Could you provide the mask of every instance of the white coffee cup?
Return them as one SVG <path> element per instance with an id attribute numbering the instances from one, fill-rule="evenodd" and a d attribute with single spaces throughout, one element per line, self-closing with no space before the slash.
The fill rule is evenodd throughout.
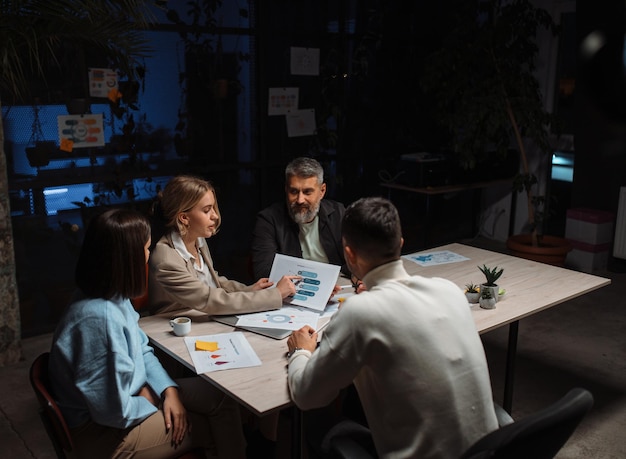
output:
<path id="1" fill-rule="evenodd" d="M 191 319 L 187 317 L 177 317 L 169 321 L 174 333 L 177 336 L 184 336 L 188 334 L 191 329 Z"/>

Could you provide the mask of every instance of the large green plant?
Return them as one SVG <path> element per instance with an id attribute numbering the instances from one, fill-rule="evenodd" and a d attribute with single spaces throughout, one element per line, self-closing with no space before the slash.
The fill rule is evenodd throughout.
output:
<path id="1" fill-rule="evenodd" d="M 455 18 L 439 49 L 427 59 L 422 87 L 437 100 L 437 115 L 440 123 L 449 130 L 450 149 L 456 153 L 462 166 L 471 170 L 477 163 L 487 160 L 488 152 L 496 150 L 503 157 L 514 144 L 520 153 L 521 169 L 513 184 L 515 192 L 525 192 L 528 200 L 528 222 L 537 241 L 537 206 L 543 204 L 543 197 L 535 195 L 533 190 L 538 178 L 530 172 L 527 150 L 524 140 L 530 140 L 536 150 L 546 154 L 550 152 L 549 133 L 556 125 L 554 116 L 544 108 L 543 100 L 535 74 L 538 51 L 536 40 L 537 32 L 544 27 L 556 33 L 556 27 L 548 12 L 534 6 L 529 0 L 487 0 L 474 2 L 460 1 L 455 5 Z"/>
<path id="2" fill-rule="evenodd" d="M 141 29 L 145 29 L 154 19 L 153 8 L 165 5 L 165 0 L 0 0 L 0 89 L 16 97 L 28 97 L 27 77 L 33 75 L 46 81 L 44 71 L 55 64 L 60 65 L 60 55 L 65 46 L 79 46 L 102 53 L 110 59 L 110 64 L 131 78 L 135 76 L 137 59 L 147 56 L 151 51 Z"/>

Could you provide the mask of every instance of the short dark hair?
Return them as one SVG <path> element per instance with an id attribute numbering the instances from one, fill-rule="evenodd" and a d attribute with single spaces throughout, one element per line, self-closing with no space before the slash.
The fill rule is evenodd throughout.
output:
<path id="1" fill-rule="evenodd" d="M 342 236 L 346 244 L 367 260 L 380 264 L 400 257 L 402 244 L 401 242 L 402 236 L 400 219 L 397 209 L 389 200 L 378 197 L 366 197 L 356 201 L 347 207 L 342 222 Z"/>
<path id="2" fill-rule="evenodd" d="M 150 225 L 148 219 L 138 212 L 127 209 L 110 209 L 93 218 L 90 222 L 85 235 L 76 267 L 75 278 L 77 286 L 88 298 L 99 298 L 110 299 L 115 297 L 132 298 L 142 295 L 145 291 L 147 283 L 146 276 L 146 264 L 144 248 L 150 237 Z"/>

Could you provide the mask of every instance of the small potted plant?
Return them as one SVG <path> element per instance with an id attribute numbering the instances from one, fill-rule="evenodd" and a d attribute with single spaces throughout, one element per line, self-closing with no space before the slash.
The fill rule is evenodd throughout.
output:
<path id="1" fill-rule="evenodd" d="M 478 303 L 480 295 L 479 288 L 478 284 L 469 283 L 464 286 L 466 287 L 465 294 L 467 299 L 470 304 L 473 304 Z"/>
<path id="2" fill-rule="evenodd" d="M 483 294 L 485 290 L 489 290 L 491 293 L 491 297 L 497 302 L 499 291 L 499 287 L 497 283 L 496 283 L 503 273 L 503 267 L 498 270 L 497 266 L 493 268 L 489 268 L 484 264 L 483 267 L 477 266 L 480 270 L 485 276 L 486 282 L 480 285 L 480 290 Z"/>
<path id="3" fill-rule="evenodd" d="M 486 309 L 493 309 L 496 307 L 497 297 L 493 296 L 492 291 L 487 289 L 481 291 L 479 302 L 480 307 Z"/>

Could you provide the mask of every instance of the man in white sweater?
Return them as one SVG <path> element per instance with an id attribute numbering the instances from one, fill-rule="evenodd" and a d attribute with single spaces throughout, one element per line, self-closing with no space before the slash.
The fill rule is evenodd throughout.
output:
<path id="1" fill-rule="evenodd" d="M 293 333 L 288 340 L 289 354 L 288 382 L 292 398 L 300 409 L 307 410 L 328 405 L 344 387 L 354 382 L 372 434 L 377 454 L 381 457 L 406 458 L 455 458 L 482 436 L 498 427 L 484 351 L 464 295 L 456 285 L 446 279 L 409 276 L 400 257 L 403 241 L 398 213 L 392 203 L 382 198 L 363 198 L 349 206 L 343 219 L 342 232 L 345 259 L 350 270 L 368 286 L 368 290 L 346 300 L 327 326 L 317 349 L 317 333 L 307 326 Z"/>

